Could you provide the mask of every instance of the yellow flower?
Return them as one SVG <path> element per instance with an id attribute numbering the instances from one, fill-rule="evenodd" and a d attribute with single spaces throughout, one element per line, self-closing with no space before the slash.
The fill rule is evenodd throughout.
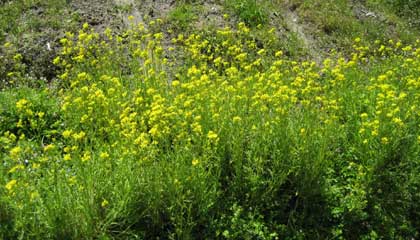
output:
<path id="1" fill-rule="evenodd" d="M 195 166 L 199 163 L 199 160 L 197 159 L 193 159 L 192 161 L 192 165 Z"/>
<path id="2" fill-rule="evenodd" d="M 63 161 L 67 161 L 71 160 L 71 154 L 65 154 L 63 158 L 65 160 Z"/>
<path id="3" fill-rule="evenodd" d="M 56 147 L 52 144 L 48 144 L 50 145 L 45 146 L 43 150 L 45 151 L 43 152 L 47 152 L 54 149 Z"/>
<path id="4" fill-rule="evenodd" d="M 82 131 L 81 132 L 73 134 L 73 138 L 76 140 L 80 140 L 84 138 L 86 135 L 86 133 Z"/>
<path id="5" fill-rule="evenodd" d="M 87 77 L 87 73 L 86 72 L 82 72 L 78 74 L 77 77 L 77 78 L 81 80 L 85 80 Z"/>
<path id="6" fill-rule="evenodd" d="M 5 186 L 5 187 L 9 192 L 13 190 L 13 189 L 17 183 L 17 181 L 13 179 L 14 180 L 9 181 Z"/>
<path id="7" fill-rule="evenodd" d="M 218 137 L 218 136 L 215 132 L 211 131 L 209 131 L 207 135 L 208 139 L 212 140 L 216 140 Z"/>
<path id="8" fill-rule="evenodd" d="M 159 135 L 159 131 L 157 126 L 153 126 L 149 131 L 149 132 L 153 137 L 157 137 Z"/>
<path id="9" fill-rule="evenodd" d="M 5 134 L 5 136 L 9 138 L 10 140 L 14 142 L 16 139 L 16 135 L 12 134 L 14 133 L 9 133 L 8 130 Z"/>
<path id="10" fill-rule="evenodd" d="M 69 146 L 65 146 L 67 147 L 63 147 L 65 148 L 63 149 L 65 153 L 69 153 L 71 151 L 71 147 Z"/>
<path id="11" fill-rule="evenodd" d="M 54 65 L 58 65 L 60 62 L 60 58 L 58 55 L 55 59 L 54 57 L 53 63 Z"/>
<path id="12" fill-rule="evenodd" d="M 10 157 L 13 159 L 17 159 L 19 156 L 22 150 L 23 149 L 19 146 L 17 146 L 13 148 L 10 151 Z"/>
<path id="13" fill-rule="evenodd" d="M 75 184 L 76 184 L 77 180 L 76 176 L 72 176 L 70 177 L 69 177 L 68 181 L 70 185 L 71 186 Z"/>
<path id="14" fill-rule="evenodd" d="M 404 125 L 403 121 L 399 118 L 393 118 L 393 120 L 392 121 L 396 124 L 400 126 Z"/>
<path id="15" fill-rule="evenodd" d="M 367 113 L 363 113 L 359 116 L 363 119 L 364 119 L 368 118 L 368 114 Z"/>
<path id="16" fill-rule="evenodd" d="M 39 198 L 39 193 L 36 191 L 32 192 L 31 191 L 30 198 L 31 202 L 32 201 L 38 198 Z"/>
<path id="17" fill-rule="evenodd" d="M 16 107 L 20 110 L 24 108 L 29 102 L 28 100 L 24 99 L 20 99 L 20 100 L 16 102 Z"/>
<path id="18" fill-rule="evenodd" d="M 9 170 L 9 173 L 13 173 L 18 170 L 20 169 L 24 169 L 24 165 L 20 164 L 19 164 L 15 166 Z"/>
<path id="19" fill-rule="evenodd" d="M 81 117 L 80 122 L 81 123 L 87 122 L 85 121 L 88 119 L 88 115 L 86 114 L 85 114 Z"/>
<path id="20" fill-rule="evenodd" d="M 177 80 L 173 81 L 172 82 L 172 86 L 175 87 L 179 85 L 181 83 Z"/>
<path id="21" fill-rule="evenodd" d="M 85 162 L 90 160 L 91 158 L 91 156 L 89 152 L 84 152 L 84 153 L 81 160 L 83 161 L 81 162 Z"/>
<path id="22" fill-rule="evenodd" d="M 259 56 L 260 55 L 264 55 L 266 51 L 264 50 L 266 49 L 262 49 L 257 52 Z"/>
<path id="23" fill-rule="evenodd" d="M 109 158 L 109 154 L 106 152 L 101 152 L 100 154 L 100 158 L 105 159 Z"/>
<path id="24" fill-rule="evenodd" d="M 379 76 L 378 77 L 378 81 L 381 81 L 379 82 L 385 81 L 388 77 L 388 76 L 384 74 Z"/>
<path id="25" fill-rule="evenodd" d="M 30 116 L 34 115 L 33 114 L 33 111 L 30 109 L 26 109 L 25 113 Z"/>
<path id="26" fill-rule="evenodd" d="M 194 123 L 193 122 L 192 127 L 193 132 L 198 133 L 196 134 L 201 134 L 202 132 L 202 126 L 198 123 Z"/>
<path id="27" fill-rule="evenodd" d="M 69 138 L 71 136 L 72 132 L 71 130 L 65 130 L 65 132 L 64 130 L 62 134 L 64 138 Z"/>
<path id="28" fill-rule="evenodd" d="M 233 117 L 233 122 L 236 123 L 240 122 L 242 120 L 241 117 L 237 116 Z"/>
<path id="29" fill-rule="evenodd" d="M 389 139 L 387 137 L 383 137 L 382 139 L 381 137 L 381 143 L 385 145 L 389 143 Z"/>
<path id="30" fill-rule="evenodd" d="M 19 128 L 23 128 L 23 123 L 22 119 L 19 119 L 18 123 L 15 125 Z"/>
<path id="31" fill-rule="evenodd" d="M 102 207 L 105 207 L 110 204 L 109 203 L 106 199 L 104 199 L 101 204 Z"/>
<path id="32" fill-rule="evenodd" d="M 19 54 L 17 54 L 12 58 L 16 61 L 19 61 L 23 59 L 21 58 L 23 58 L 21 54 L 17 53 Z"/>

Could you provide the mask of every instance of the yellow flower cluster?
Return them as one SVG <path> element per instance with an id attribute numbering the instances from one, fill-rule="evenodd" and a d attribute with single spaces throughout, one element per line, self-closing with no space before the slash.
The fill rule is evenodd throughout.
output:
<path id="1" fill-rule="evenodd" d="M 274 33 L 268 33 L 268 41 L 258 45 L 245 24 L 239 24 L 237 31 L 227 28 L 218 31 L 211 37 L 194 33 L 189 36 L 179 35 L 170 41 L 181 51 L 185 59 L 171 57 L 162 46 L 163 33 L 152 31 L 141 24 L 118 36 L 113 36 L 108 29 L 102 38 L 85 24 L 78 34 L 67 33 L 65 38 L 61 39 L 62 53 L 52 62 L 62 68 L 60 88 L 57 94 L 60 100 L 62 127 L 57 135 L 57 142 L 45 144 L 39 155 L 33 154 L 42 163 L 52 159 L 51 153 L 58 153 L 59 157 L 54 159 L 54 164 L 58 164 L 57 172 L 65 174 L 71 186 L 80 184 L 77 180 L 77 166 L 88 166 L 99 162 L 106 166 L 134 159 L 138 162 L 162 161 L 164 154 L 183 152 L 193 152 L 187 163 L 197 168 L 209 164 L 206 159 L 216 156 L 220 149 L 240 146 L 228 146 L 231 142 L 240 141 L 248 143 L 257 137 L 266 141 L 273 132 L 284 131 L 300 145 L 294 153 L 304 148 L 314 135 L 322 136 L 328 132 L 341 134 L 354 140 L 361 149 L 379 149 L 407 136 L 420 143 L 419 131 L 408 134 L 408 130 L 418 128 L 420 112 L 420 52 L 417 47 L 403 46 L 399 43 L 377 44 L 375 49 L 362 45 L 361 39 L 355 39 L 353 55 L 349 58 L 337 56 L 325 60 L 321 65 L 311 61 L 290 61 L 280 49 L 271 49 Z M 16 108 L 22 117 L 16 127 L 38 124 L 32 119 L 43 119 L 45 113 L 32 111 L 32 103 L 25 98 L 16 102 Z M 22 164 L 22 147 L 14 142 L 8 150 L 8 157 L 16 162 L 9 165 L 11 174 L 25 170 Z M 366 70 L 365 66 L 375 61 L 383 60 L 386 55 L 391 67 Z M 5 185 L 9 192 L 16 188 L 17 180 L 12 180 Z M 105 208 L 110 203 L 104 198 L 100 206 Z M 36 169 L 32 163 L 31 171 Z"/>

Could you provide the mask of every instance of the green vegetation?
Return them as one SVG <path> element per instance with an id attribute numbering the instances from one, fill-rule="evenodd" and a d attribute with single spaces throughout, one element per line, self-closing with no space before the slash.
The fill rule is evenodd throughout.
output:
<path id="1" fill-rule="evenodd" d="M 14 29 L 26 23 L 21 17 L 6 15 L 20 20 L 9 27 L 2 25 L 7 37 L 2 40 L 0 66 L 0 239 L 418 239 L 420 234 L 420 42 L 415 40 L 416 30 L 410 30 L 408 20 L 396 13 L 394 5 L 379 6 L 373 1 L 353 5 L 346 1 L 296 1 L 283 2 L 232 1 L 230 6 L 216 8 L 209 14 L 195 1 L 181 1 L 168 11 L 167 18 L 133 24 L 126 30 L 116 29 L 106 22 L 93 26 L 73 18 L 73 24 L 82 26 L 74 31 L 57 27 L 63 34 L 56 40 L 51 62 L 44 66 L 55 70 L 50 80 L 28 74 L 33 69 L 27 54 L 14 38 L 29 31 Z M 204 21 L 201 15 L 220 13 L 219 8 L 225 13 L 212 19 L 224 19 L 224 25 L 195 30 L 190 20 Z M 20 14 L 40 6 L 41 1 L 24 1 L 21 9 L 16 0 L 0 6 Z M 358 7 L 380 14 L 396 25 L 373 18 L 358 19 Z M 239 24 L 224 15 L 237 7 L 249 11 Z M 42 1 L 47 12 L 68 7 L 58 1 Z M 124 12 L 136 12 L 136 5 L 123 5 Z M 387 31 L 366 31 L 380 26 Z M 263 12 L 264 20 L 254 17 Z M 127 17 L 133 22 L 141 18 Z M 318 50 L 320 57 L 312 60 Z"/>
<path id="2" fill-rule="evenodd" d="M 268 10 L 266 9 L 266 5 L 265 1 L 255 0 L 232 0 L 230 1 L 225 1 L 225 5 L 234 12 L 237 17 L 248 25 L 254 27 L 260 24 L 266 24 L 268 21 Z"/>
<path id="3" fill-rule="evenodd" d="M 351 50 L 352 44 L 352 40 L 357 37 L 361 37 L 368 42 L 373 42 L 377 40 L 386 41 L 390 39 L 408 42 L 413 42 L 417 36 L 418 32 L 413 29 L 409 29 L 407 23 L 396 17 L 386 15 L 385 12 L 379 11 L 381 8 L 380 4 L 368 3 L 365 5 L 344 0 L 311 0 L 307 1 L 293 0 L 287 6 L 297 12 L 307 31 L 318 39 L 318 45 L 327 50 L 339 48 L 340 52 L 345 52 Z M 383 11 L 390 11 L 382 6 Z"/>
<path id="4" fill-rule="evenodd" d="M 190 30 L 191 26 L 192 23 L 197 20 L 197 11 L 196 7 L 190 4 L 184 3 L 179 3 L 168 15 L 168 20 L 172 28 L 176 30 L 177 31 L 183 31 Z"/>
<path id="5" fill-rule="evenodd" d="M 2 46 L 6 42 L 12 43 L 15 52 L 21 55 L 20 63 L 20 68 L 24 67 L 26 71 L 21 71 L 22 74 L 38 79 L 43 78 L 49 80 L 55 77 L 55 69 L 50 63 L 54 59 L 58 41 L 65 31 L 69 31 L 77 29 L 79 25 L 79 17 L 77 13 L 68 11 L 69 6 L 66 0 L 43 1 L 39 0 L 17 0 L 13 1 L 7 1 L 0 5 L 0 42 Z M 0 76 L 6 76 L 10 71 L 14 71 L 14 65 L 5 56 L 10 54 L 10 48 L 0 47 Z M 4 77 L 0 78 L 0 86 L 3 85 Z"/>
<path id="6" fill-rule="evenodd" d="M 4 41 L 5 37 L 12 34 L 15 35 L 22 34 L 26 32 L 33 31 L 39 32 L 41 25 L 52 27 L 64 27 L 62 26 L 56 26 L 62 22 L 55 18 L 42 18 L 36 17 L 37 13 L 43 14 L 44 9 L 42 8 L 47 8 L 52 11 L 45 14 L 51 16 L 53 11 L 59 11 L 63 9 L 61 5 L 66 4 L 66 1 L 46 1 L 45 0 L 43 4 L 42 1 L 28 0 L 21 0 L 17 1 L 9 1 L 2 4 L 0 9 L 0 13 L 2 17 L 0 20 L 0 31 L 2 34 L 0 37 L 0 41 Z"/>
<path id="7" fill-rule="evenodd" d="M 386 3 L 392 11 L 401 16 L 407 19 L 410 25 L 418 29 L 420 28 L 420 21 L 419 23 L 420 11 L 419 7 L 420 5 L 420 1 L 418 0 L 387 0 Z M 378 4 L 381 2 L 376 1 L 372 1 Z"/>

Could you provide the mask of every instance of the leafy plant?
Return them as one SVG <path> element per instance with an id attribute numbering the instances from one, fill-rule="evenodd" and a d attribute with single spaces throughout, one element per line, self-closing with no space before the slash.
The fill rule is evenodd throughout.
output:
<path id="1" fill-rule="evenodd" d="M 180 31 L 184 31 L 189 29 L 191 25 L 197 18 L 196 7 L 188 3 L 179 3 L 168 15 L 168 20 L 170 24 L 175 30 Z"/>
<path id="2" fill-rule="evenodd" d="M 265 6 L 263 1 L 255 0 L 233 0 L 231 1 L 225 1 L 226 6 L 233 11 L 240 20 L 244 22 L 248 25 L 254 27 L 261 24 L 262 26 L 268 22 L 268 12 Z"/>

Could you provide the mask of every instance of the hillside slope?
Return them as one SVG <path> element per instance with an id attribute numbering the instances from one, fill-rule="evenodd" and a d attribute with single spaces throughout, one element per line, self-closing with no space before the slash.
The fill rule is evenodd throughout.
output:
<path id="1" fill-rule="evenodd" d="M 417 1 L 341 0 L 179 0 L 2 0 L 0 7 L 0 239 L 382 239 L 420 239 L 420 50 Z"/>
<path id="2" fill-rule="evenodd" d="M 0 6 L 0 42 L 2 46 L 7 42 L 13 43 L 13 52 L 2 47 L 0 60 L 1 64 L 0 73 L 4 78 L 13 66 L 6 56 L 15 53 L 21 54 L 25 72 L 36 79 L 40 78 L 50 80 L 56 77 L 56 69 L 50 64 L 57 55 L 59 48 L 59 41 L 67 31 L 76 31 L 84 22 L 102 32 L 107 27 L 111 27 L 116 34 L 129 26 L 128 16 L 134 16 L 134 24 L 145 23 L 153 19 L 162 19 L 164 23 L 161 29 L 168 39 L 180 33 L 190 33 L 198 31 L 211 31 L 228 26 L 236 29 L 238 22 L 243 21 L 250 25 L 257 39 L 265 37 L 258 33 L 274 27 L 277 37 L 277 46 L 292 58 L 304 58 L 314 60 L 319 63 L 333 51 L 348 54 L 354 39 L 360 37 L 369 44 L 377 40 L 384 42 L 397 39 L 407 43 L 415 41 L 418 33 L 418 24 L 410 20 L 415 14 L 396 4 L 381 3 L 380 1 L 316 0 L 305 1 L 297 0 L 278 0 L 264 1 L 260 0 L 230 1 L 217 0 L 205 1 L 196 0 L 186 1 L 165 0 L 155 1 L 115 0 L 111 1 L 97 0 L 87 2 L 78 0 L 12 0 L 3 2 Z"/>

